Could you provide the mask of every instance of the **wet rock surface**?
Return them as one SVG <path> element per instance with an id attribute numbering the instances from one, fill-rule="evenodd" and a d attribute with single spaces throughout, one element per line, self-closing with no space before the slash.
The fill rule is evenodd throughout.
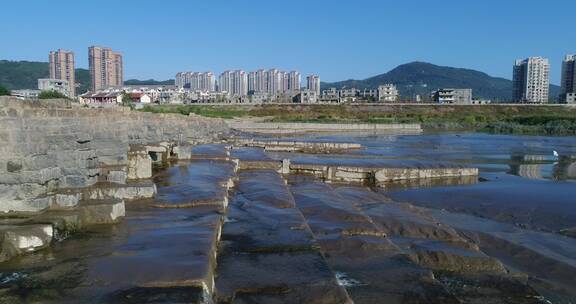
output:
<path id="1" fill-rule="evenodd" d="M 224 226 L 219 252 L 216 287 L 217 287 L 217 302 L 222 303 L 351 303 L 345 291 L 337 282 L 335 276 L 318 250 L 316 243 L 300 211 L 295 208 L 294 200 L 281 176 L 272 170 L 249 170 L 240 172 L 235 198 L 229 206 L 228 220 Z"/>
<path id="2" fill-rule="evenodd" d="M 133 201 L 127 204 L 127 219 L 113 226 L 91 226 L 79 233 L 70 235 L 66 241 L 57 243 L 46 250 L 16 258 L 0 266 L 6 282 L 0 284 L 1 302 L 14 303 L 40 302 L 45 303 L 79 302 L 86 303 L 205 303 L 211 299 L 214 286 L 214 272 L 218 243 L 224 218 L 219 206 L 204 206 L 192 208 L 156 208 L 153 199 Z M 158 187 L 158 194 L 163 202 L 177 204 L 185 197 L 189 199 L 206 194 L 227 195 L 228 185 L 226 181 L 234 174 L 234 165 L 224 162 L 185 162 L 161 172 L 154 177 Z M 77 209 L 48 211 L 43 221 L 51 221 L 53 212 L 77 212 Z M 207 168 L 212 168 L 211 179 L 206 179 Z M 71 216 L 70 222 L 78 218 Z M 183 189 L 189 189 L 183 193 L 179 193 Z"/>
<path id="3" fill-rule="evenodd" d="M 366 188 L 354 187 L 337 187 L 311 182 L 294 181 L 292 189 L 297 203 L 318 239 L 329 264 L 335 271 L 343 273 L 353 279 L 347 289 L 355 303 L 380 303 L 382 295 L 391 303 L 481 303 L 485 300 L 489 303 L 545 303 L 540 294 L 524 281 L 512 276 L 500 261 L 482 252 L 476 243 L 463 236 L 453 228 L 416 208 L 398 204 Z M 356 226 L 356 235 L 349 236 L 350 226 Z M 376 236 L 375 231 L 380 231 L 380 236 Z"/>
<path id="4" fill-rule="evenodd" d="M 97 154 L 99 162 L 106 162 L 93 177 L 68 167 L 63 172 L 68 180 L 61 184 L 57 168 L 29 175 L 34 182 L 27 188 L 29 209 L 7 215 L 0 220 L 3 252 L 16 252 L 0 264 L 0 303 L 370 303 L 574 303 L 575 242 L 571 235 L 573 213 L 563 197 L 572 194 L 569 181 L 524 181 L 525 177 L 510 177 L 497 170 L 508 170 L 499 159 L 487 165 L 487 160 L 469 160 L 454 140 L 443 138 L 439 143 L 423 135 L 420 140 L 398 137 L 370 137 L 359 140 L 365 149 L 344 151 L 336 156 L 264 151 L 262 147 L 233 147 L 222 143 L 157 141 L 153 143 L 140 137 L 125 146 L 138 157 L 130 164 L 130 152 L 121 158 L 114 158 L 116 146 L 110 142 Z M 480 178 L 459 177 L 442 179 L 419 178 L 408 181 L 387 181 L 383 187 L 364 188 L 358 180 L 370 178 L 374 168 L 405 166 L 419 171 L 441 166 L 445 163 L 457 164 L 457 168 L 480 168 Z M 540 188 L 557 190 L 546 203 L 550 208 L 531 208 L 542 196 L 508 204 L 470 189 L 493 189 L 497 181 L 505 185 L 495 192 L 518 196 L 518 191 L 531 193 Z M 536 174 L 535 160 L 546 162 L 542 157 L 512 158 L 511 170 L 525 176 Z M 6 164 L 7 178 L 19 181 L 17 176 L 28 169 L 26 161 L 11 158 Z M 321 174 L 298 175 L 290 167 L 319 166 Z M 418 191 L 430 198 L 428 202 L 406 200 L 399 193 L 413 193 Z M 79 145 L 88 145 L 101 135 L 88 133 L 74 138 Z M 81 154 L 73 161 L 90 167 L 94 153 Z M 415 147 L 430 143 L 444 150 L 431 149 L 421 153 Z M 446 192 L 441 204 L 434 200 L 436 188 Z M 565 172 L 556 177 L 567 178 L 566 170 L 555 168 L 549 172 Z M 324 138 L 315 142 L 351 142 Z M 328 172 L 341 181 L 325 179 Z M 517 191 L 505 187 L 529 186 Z M 569 162 L 565 157 L 556 166 Z M 466 202 L 475 202 L 473 209 Z"/>

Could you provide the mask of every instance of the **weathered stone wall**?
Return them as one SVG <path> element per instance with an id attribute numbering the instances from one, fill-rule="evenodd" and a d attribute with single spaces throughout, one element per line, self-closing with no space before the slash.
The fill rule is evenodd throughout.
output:
<path id="1" fill-rule="evenodd" d="M 228 132 L 228 127 L 220 120 L 174 114 L 157 114 L 136 112 L 126 108 L 90 109 L 66 105 L 63 101 L 36 102 L 22 101 L 12 98 L 0 97 L 0 211 L 38 211 L 54 204 L 54 193 L 62 189 L 89 187 L 102 179 L 103 168 L 109 168 L 104 172 L 113 172 L 114 176 L 106 177 L 109 181 L 122 180 L 122 172 L 129 172 L 129 151 L 131 147 L 169 142 L 175 145 L 202 142 L 209 142 Z M 139 174 L 127 176 L 137 178 Z"/>

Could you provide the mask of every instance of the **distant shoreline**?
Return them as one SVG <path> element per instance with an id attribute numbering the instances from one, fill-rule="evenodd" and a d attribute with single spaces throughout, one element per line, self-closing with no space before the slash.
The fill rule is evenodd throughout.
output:
<path id="1" fill-rule="evenodd" d="M 552 104 L 541 105 L 521 104 L 461 105 L 415 104 L 349 104 L 327 105 L 279 104 L 245 105 L 232 104 L 226 105 L 195 104 L 193 105 L 167 105 L 145 106 L 140 111 L 156 113 L 179 113 L 185 115 L 194 114 L 210 117 L 276 123 L 310 123 L 333 124 L 379 124 L 383 125 L 400 124 L 418 124 L 425 130 L 468 130 L 500 134 L 554 135 L 571 136 L 576 135 L 576 105 Z"/>

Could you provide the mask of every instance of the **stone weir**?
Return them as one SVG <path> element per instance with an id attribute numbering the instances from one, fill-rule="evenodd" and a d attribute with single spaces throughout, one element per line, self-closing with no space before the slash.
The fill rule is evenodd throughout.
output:
<path id="1" fill-rule="evenodd" d="M 363 162 L 343 159 L 326 162 L 319 160 L 300 162 L 288 159 L 278 160 L 267 158 L 256 159 L 239 157 L 239 169 L 272 169 L 283 174 L 295 174 L 312 175 L 328 183 L 352 183 L 383 187 L 388 185 L 401 183 L 405 184 L 410 183 L 422 185 L 431 184 L 436 180 L 449 178 L 458 183 L 463 184 L 475 183 L 478 175 L 478 168 L 467 167 L 456 164 L 441 162 L 405 161 L 398 163 L 392 162 L 388 163 L 384 162 L 373 164 L 367 164 Z"/>
<path id="2" fill-rule="evenodd" d="M 54 239 L 64 234 L 63 227 L 81 227 L 92 224 L 115 222 L 124 216 L 124 200 L 148 198 L 157 194 L 153 183 L 141 180 L 152 177 L 152 163 L 165 161 L 169 158 L 189 158 L 191 144 L 210 142 L 229 132 L 227 125 L 221 120 L 173 114 L 156 114 L 136 112 L 126 108 L 92 109 L 70 106 L 61 101 L 32 102 L 0 97 L 0 210 L 2 225 L 0 229 L 1 252 L 0 262 L 20 253 L 32 251 L 46 246 Z"/>
<path id="3" fill-rule="evenodd" d="M 420 124 L 375 124 L 347 123 L 284 123 L 262 122 L 258 122 L 242 120 L 227 121 L 230 127 L 236 130 L 254 133 L 271 134 L 294 134 L 312 132 L 327 132 L 331 133 L 336 132 L 367 132 L 389 134 L 387 133 L 398 134 L 420 134 L 422 129 Z"/>
<path id="4" fill-rule="evenodd" d="M 235 146 L 258 147 L 262 148 L 266 151 L 277 152 L 293 152 L 316 153 L 339 153 L 351 150 L 362 149 L 362 145 L 355 143 L 344 143 L 336 142 L 332 143 L 328 142 L 316 142 L 294 141 L 266 140 L 244 139 L 239 139 L 234 142 Z"/>

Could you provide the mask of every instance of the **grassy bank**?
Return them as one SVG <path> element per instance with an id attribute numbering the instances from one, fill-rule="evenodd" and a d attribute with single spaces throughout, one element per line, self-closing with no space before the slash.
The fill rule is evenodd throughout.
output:
<path id="1" fill-rule="evenodd" d="M 168 106 L 159 106 L 145 107 L 142 111 L 161 113 L 178 113 L 186 115 L 193 113 L 209 117 L 229 118 L 250 116 L 255 117 L 266 117 L 271 121 L 277 122 L 372 123 L 420 123 L 426 129 L 438 129 L 447 130 L 466 129 L 496 133 L 522 134 L 569 135 L 576 135 L 576 107 L 546 106 L 513 106 L 493 105 L 471 106 L 431 105 L 274 105 L 240 106 L 188 105 Z"/>

